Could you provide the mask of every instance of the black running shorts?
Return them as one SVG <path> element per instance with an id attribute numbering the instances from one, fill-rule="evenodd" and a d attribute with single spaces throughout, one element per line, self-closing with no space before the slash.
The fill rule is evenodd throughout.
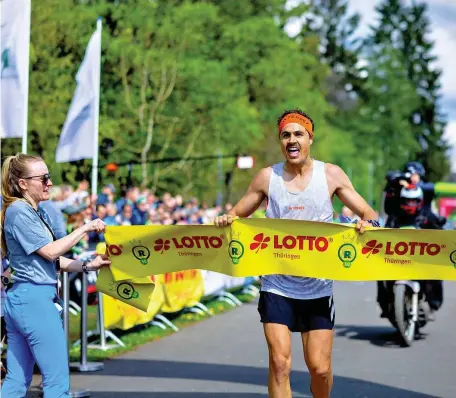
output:
<path id="1" fill-rule="evenodd" d="M 333 296 L 328 296 L 320 298 L 303 300 L 284 297 L 273 293 L 261 291 L 258 306 L 258 311 L 260 315 L 260 319 L 262 323 L 274 323 L 286 325 L 293 332 L 305 332 L 324 329 L 331 330 L 334 328 L 335 314 L 335 308 Z"/>

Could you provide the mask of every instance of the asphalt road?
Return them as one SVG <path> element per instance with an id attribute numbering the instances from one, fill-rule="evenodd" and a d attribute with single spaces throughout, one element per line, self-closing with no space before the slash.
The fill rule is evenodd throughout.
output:
<path id="1" fill-rule="evenodd" d="M 88 388 L 94 398 L 159 397 L 168 398 L 225 397 L 254 398 L 267 396 L 267 352 L 255 302 L 183 330 L 162 340 L 151 343 L 114 360 L 106 361 L 104 372 L 72 374 L 71 380 L 73 389 Z M 335 288 L 336 306 L 336 334 L 334 346 L 333 365 L 335 376 L 332 397 L 387 397 L 414 398 L 439 397 L 456 398 L 456 283 L 445 282 L 445 301 L 436 321 L 426 326 L 424 338 L 419 340 L 410 348 L 399 347 L 397 336 L 387 321 L 379 318 L 375 300 L 375 285 L 371 283 L 337 283 Z M 299 335 L 295 335 L 293 342 L 293 355 L 292 388 L 294 397 L 309 397 L 309 378 L 303 358 Z"/>

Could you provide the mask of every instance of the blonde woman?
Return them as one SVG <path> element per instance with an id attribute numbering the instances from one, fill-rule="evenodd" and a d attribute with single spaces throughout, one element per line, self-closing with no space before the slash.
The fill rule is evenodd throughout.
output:
<path id="1" fill-rule="evenodd" d="M 99 218 L 76 229 L 70 234 L 57 241 L 47 219 L 37 211 L 39 202 L 49 200 L 49 192 L 52 185 L 50 174 L 44 161 L 39 157 L 22 154 L 8 157 L 4 162 L 2 169 L 2 194 L 3 204 L 1 214 L 2 235 L 1 240 L 2 253 L 7 255 L 12 272 L 12 287 L 8 290 L 5 305 L 5 320 L 7 331 L 8 346 L 7 357 L 8 371 L 1 392 L 3 398 L 24 397 L 31 382 L 34 363 L 38 364 L 43 377 L 43 389 L 45 398 L 64 397 L 69 396 L 69 374 L 67 349 L 61 316 L 62 308 L 57 290 L 57 276 L 59 271 L 68 272 L 86 272 L 110 265 L 109 259 L 104 256 L 97 256 L 91 261 L 76 261 L 62 257 L 89 232 L 105 232 L 105 225 Z"/>

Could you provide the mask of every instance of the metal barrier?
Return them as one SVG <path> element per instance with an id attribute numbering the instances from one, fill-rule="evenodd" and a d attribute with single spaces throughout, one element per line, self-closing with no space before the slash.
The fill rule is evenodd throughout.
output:
<path id="1" fill-rule="evenodd" d="M 104 364 L 101 362 L 87 362 L 87 347 L 88 349 L 87 340 L 87 306 L 87 274 L 82 273 L 82 288 L 81 297 L 82 303 L 80 317 L 81 315 L 80 332 L 80 361 L 76 362 L 70 363 L 70 370 L 81 372 L 90 372 L 102 370 L 104 369 Z"/>
<path id="2" fill-rule="evenodd" d="M 69 293 L 69 284 L 68 273 L 63 272 L 62 279 L 62 288 L 63 294 L 64 312 L 63 314 L 64 328 L 67 345 L 67 350 L 69 350 L 69 308 L 70 310 L 69 304 L 70 300 L 69 299 L 70 294 Z M 84 397 L 88 397 L 91 395 L 90 390 L 86 389 L 74 389 L 70 387 L 70 391 L 69 390 L 70 397 L 80 398 Z M 70 385 L 71 387 L 71 376 L 70 378 Z"/>
<path id="3" fill-rule="evenodd" d="M 97 326 L 95 330 L 87 331 L 87 337 L 99 336 L 99 344 L 93 343 L 87 346 L 88 348 L 101 350 L 105 351 L 120 346 L 125 348 L 125 345 L 115 334 L 108 330 L 105 330 L 104 323 L 103 293 L 97 291 L 97 298 L 98 302 L 97 309 Z M 78 256 L 78 260 L 90 260 L 96 253 L 96 251 L 92 250 L 84 253 Z M 98 276 L 98 272 L 93 271 L 89 273 L 92 280 L 96 281 Z M 109 337 L 113 342 L 114 340 L 114 344 L 107 344 L 106 342 Z M 79 340 L 73 345 L 77 345 L 81 342 Z"/>

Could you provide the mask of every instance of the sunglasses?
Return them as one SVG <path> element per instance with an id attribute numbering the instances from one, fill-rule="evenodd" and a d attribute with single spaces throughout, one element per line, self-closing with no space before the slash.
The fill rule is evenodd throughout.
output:
<path id="1" fill-rule="evenodd" d="M 50 180 L 51 179 L 51 175 L 50 173 L 46 173 L 46 174 L 35 176 L 26 177 L 23 179 L 40 179 L 43 184 L 47 184 Z"/>

